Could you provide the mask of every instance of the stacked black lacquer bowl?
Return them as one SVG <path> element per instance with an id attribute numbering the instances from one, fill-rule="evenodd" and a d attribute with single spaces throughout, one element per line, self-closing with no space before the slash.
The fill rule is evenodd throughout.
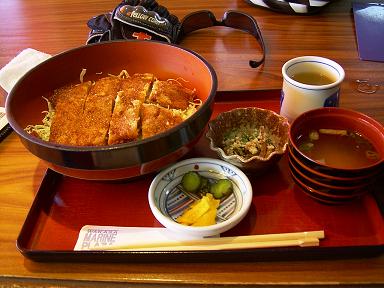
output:
<path id="1" fill-rule="evenodd" d="M 355 111 L 339 108 L 321 108 L 306 112 L 293 121 L 290 131 L 290 140 L 288 152 L 289 158 L 289 166 L 292 177 L 295 182 L 306 194 L 319 201 L 330 204 L 340 204 L 358 198 L 371 190 L 372 186 L 379 177 L 384 175 L 384 127 L 380 123 L 365 115 Z"/>

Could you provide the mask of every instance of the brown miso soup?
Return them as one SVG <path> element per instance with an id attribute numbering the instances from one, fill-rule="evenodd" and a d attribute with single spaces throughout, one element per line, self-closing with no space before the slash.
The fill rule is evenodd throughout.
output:
<path id="1" fill-rule="evenodd" d="M 379 157 L 379 153 L 371 143 L 363 136 L 355 132 L 346 130 L 330 129 L 318 129 L 308 131 L 299 136 L 297 140 L 297 145 L 302 153 L 315 161 L 337 168 L 352 169 L 370 165 L 378 161 Z"/>
<path id="2" fill-rule="evenodd" d="M 324 71 L 312 71 L 308 72 L 303 72 L 297 73 L 291 76 L 291 78 L 298 82 L 305 84 L 312 85 L 326 85 L 331 84 L 337 81 L 336 77 L 335 77 Z"/>

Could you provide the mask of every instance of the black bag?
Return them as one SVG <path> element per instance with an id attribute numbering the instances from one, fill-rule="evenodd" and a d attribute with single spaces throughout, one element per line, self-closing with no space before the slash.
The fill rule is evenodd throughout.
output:
<path id="1" fill-rule="evenodd" d="M 165 7 L 160 5 L 154 0 L 124 0 L 111 12 L 93 17 L 86 23 L 91 30 L 88 37 L 87 44 L 105 41 L 131 39 L 140 39 L 164 41 L 171 43 L 177 43 L 177 35 L 180 23 L 177 17 L 169 12 Z"/>

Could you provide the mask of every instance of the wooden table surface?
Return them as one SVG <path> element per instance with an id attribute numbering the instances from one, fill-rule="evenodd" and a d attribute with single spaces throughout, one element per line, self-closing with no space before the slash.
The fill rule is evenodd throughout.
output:
<path id="1" fill-rule="evenodd" d="M 37 263 L 24 258 L 16 249 L 15 242 L 47 167 L 23 147 L 16 135 L 12 133 L 0 145 L 0 287 L 40 286 L 95 287 L 102 285 L 119 286 L 127 283 L 140 287 L 150 285 L 158 286 L 167 285 L 180 286 L 189 284 L 242 286 L 257 284 L 261 286 L 315 284 L 332 285 L 384 285 L 384 256 L 355 259 L 296 261 L 284 261 L 240 263 L 210 263 L 148 264 L 128 263 L 117 264 L 75 263 Z M 285 61 L 296 56 L 315 55 L 327 57 L 335 60 L 345 68 L 346 77 L 341 89 L 340 106 L 360 111 L 384 123 L 384 85 L 374 94 L 365 94 L 357 92 L 355 80 L 363 78 L 384 83 L 384 63 L 364 61 L 359 60 L 350 1 L 335 1 L 320 14 L 309 16 L 299 16 L 285 15 L 249 6 L 244 0 L 186 0 L 182 1 L 164 0 L 161 4 L 166 6 L 180 19 L 190 12 L 201 9 L 210 9 L 219 18 L 229 9 L 245 11 L 256 18 L 266 42 L 266 61 L 264 66 L 258 69 L 248 67 L 248 60 L 260 55 L 259 47 L 254 39 L 246 33 L 226 28 L 215 27 L 195 32 L 184 39 L 181 45 L 199 53 L 211 63 L 217 72 L 220 90 L 279 89 L 282 83 L 281 68 Z M 0 68 L 7 63 L 22 50 L 29 47 L 51 54 L 55 54 L 84 44 L 88 33 L 86 22 L 92 16 L 112 10 L 117 3 L 113 1 L 91 0 L 78 1 L 74 0 L 1 0 L 0 6 Z M 5 104 L 6 92 L 0 89 L 0 104 Z"/>

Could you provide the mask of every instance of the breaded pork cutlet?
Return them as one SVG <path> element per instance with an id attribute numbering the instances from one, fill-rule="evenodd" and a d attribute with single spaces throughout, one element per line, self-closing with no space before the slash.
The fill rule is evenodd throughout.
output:
<path id="1" fill-rule="evenodd" d="M 143 104 L 142 107 L 142 123 L 141 121 L 142 127 L 142 139 L 147 138 L 162 132 L 171 128 L 177 125 L 183 121 L 182 117 L 172 112 L 172 110 L 153 104 Z"/>
<path id="2" fill-rule="evenodd" d="M 166 108 L 177 109 L 185 110 L 194 99 L 196 95 L 194 90 L 189 89 L 181 85 L 178 81 L 174 80 L 168 80 L 164 81 L 160 80 L 156 80 L 153 84 L 152 90 L 147 100 L 151 103 L 156 103 Z"/>
<path id="3" fill-rule="evenodd" d="M 148 74 L 136 74 L 130 77 L 121 80 L 120 90 L 116 98 L 112 116 L 110 123 L 108 142 L 109 145 L 128 142 L 139 139 L 139 134 L 140 112 L 141 106 L 144 102 L 151 87 L 154 78 L 153 74 L 146 73 Z"/>
<path id="4" fill-rule="evenodd" d="M 50 134 L 49 141 L 61 144 L 74 145 L 78 145 L 78 131 L 82 129 L 82 116 L 85 102 L 89 91 L 91 87 L 91 82 L 85 82 L 80 84 L 64 87 L 54 91 L 51 101 L 53 105 L 55 112 L 50 129 Z"/>
<path id="5" fill-rule="evenodd" d="M 121 82 L 120 90 L 124 92 L 124 97 L 127 101 L 132 100 L 138 100 L 143 103 L 144 103 L 152 87 L 153 82 L 155 78 L 153 74 L 147 73 L 141 74 L 137 73 L 129 77 L 122 79 Z"/>
<path id="6" fill-rule="evenodd" d="M 87 97 L 85 104 L 83 116 L 82 130 L 76 132 L 79 134 L 78 139 L 79 145 L 84 146 L 88 146 L 107 145 L 109 125 L 112 114 L 115 99 L 119 90 L 121 78 L 114 76 L 109 76 L 97 80 L 91 88 Z"/>
<path id="7" fill-rule="evenodd" d="M 130 77 L 124 69 L 118 76 L 108 76 L 93 82 L 88 81 L 77 85 L 68 86 L 55 90 L 52 97 L 48 101 L 48 110 L 42 124 L 29 125 L 25 128 L 27 132 L 35 135 L 45 140 L 62 144 L 81 146 L 95 146 L 119 144 L 150 137 L 169 129 L 181 123 L 195 112 L 200 104 L 195 91 L 185 87 L 178 80 L 170 79 L 164 81 L 158 80 L 152 73 L 136 74 Z"/>

